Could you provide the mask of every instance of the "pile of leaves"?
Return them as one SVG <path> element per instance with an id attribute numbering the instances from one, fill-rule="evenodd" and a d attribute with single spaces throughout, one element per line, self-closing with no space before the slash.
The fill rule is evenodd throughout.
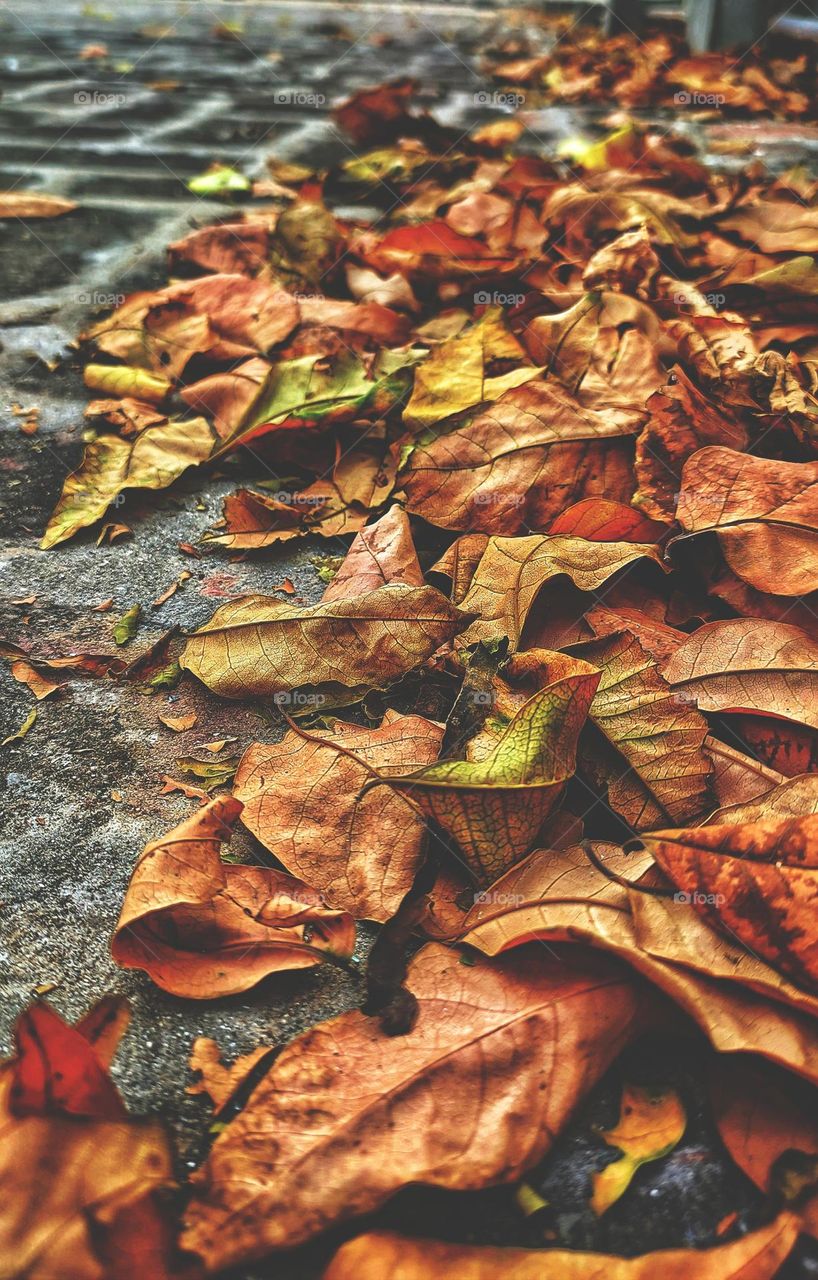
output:
<path id="1" fill-rule="evenodd" d="M 515 33 L 487 51 L 485 67 L 502 84 L 525 86 L 550 102 L 616 104 L 630 110 L 652 106 L 724 113 L 734 117 L 749 114 L 788 119 L 815 118 L 816 53 L 810 43 L 777 38 L 777 48 L 768 41 L 743 52 L 691 53 L 680 30 L 666 23 L 652 24 L 640 35 L 627 31 L 607 38 L 596 25 L 578 23 L 566 16 L 556 20 L 537 14 L 538 39 Z"/>
<path id="2" fill-rule="evenodd" d="M 179 668 L 222 698 L 271 702 L 287 719 L 283 740 L 249 745 L 231 785 L 139 856 L 113 940 L 114 957 L 180 998 L 203 999 L 240 992 L 279 971 L 350 962 L 359 920 L 384 924 L 370 960 L 367 1005 L 226 1069 L 211 1045 L 193 1057 L 218 1105 L 245 1090 L 192 1183 L 182 1239 L 188 1266 L 216 1270 L 302 1243 L 377 1206 L 412 1182 L 462 1190 L 518 1181 L 542 1158 L 588 1091 L 627 1045 L 653 1025 L 695 1025 L 711 1045 L 713 1111 L 731 1155 L 768 1198 L 754 1231 L 730 1223 L 711 1248 L 632 1258 L 411 1242 L 372 1232 L 342 1246 L 326 1277 L 667 1277 L 773 1277 L 801 1230 L 816 1231 L 818 1039 L 818 309 L 816 186 L 801 173 L 717 175 L 680 143 L 627 125 L 571 166 L 512 148 L 524 126 L 505 119 L 458 140 L 413 106 L 411 84 L 360 93 L 337 113 L 357 152 L 337 170 L 319 175 L 273 166 L 271 206 L 200 229 L 171 247 L 172 283 L 132 297 L 89 332 L 91 414 L 106 421 L 66 486 L 43 541 L 49 547 L 97 520 L 124 489 L 166 487 L 190 465 L 221 466 L 239 449 L 260 481 L 231 495 L 210 543 L 241 553 L 316 534 L 341 561 L 318 604 L 254 595 L 225 603 L 182 646 Z M 627 1092 L 609 1143 L 622 1151 L 619 1167 L 592 1188 L 598 1213 L 621 1195 L 638 1164 L 671 1149 L 685 1128 L 677 1103 Z M 77 1140 L 101 1143 L 98 1109 L 78 1111 L 46 1051 L 39 1094 L 71 1114 Z M 272 856 L 261 866 L 226 860 L 221 849 L 239 821 Z M 340 196 L 386 207 L 378 222 L 355 224 L 331 212 Z M 11 1089 L 9 1131 L 52 1122 Z M 440 715 L 423 715 L 406 704 L 426 680 L 443 692 Z M 86 1241 L 99 1260 L 117 1231 L 106 1207 L 108 1231 Z M 66 1190 L 66 1215 L 88 1223 L 87 1202 Z M 46 1272 L 35 1220 L 22 1232 Z M 34 1008 L 11 1070 L 20 1075 L 34 1050 L 23 1038 Z M 407 939 L 426 939 L 407 966 Z"/>

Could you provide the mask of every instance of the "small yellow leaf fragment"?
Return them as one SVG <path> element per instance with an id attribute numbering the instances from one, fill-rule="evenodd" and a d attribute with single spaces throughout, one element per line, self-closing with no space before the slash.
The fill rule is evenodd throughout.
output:
<path id="1" fill-rule="evenodd" d="M 33 726 L 37 718 L 37 709 L 33 708 L 28 715 L 18 730 L 5 738 L 0 745 L 4 746 L 23 739 Z"/>
<path id="2" fill-rule="evenodd" d="M 175 732 L 182 732 L 188 730 L 194 726 L 198 718 L 196 713 L 190 713 L 185 715 L 177 717 L 159 715 L 158 718 L 163 725 Z"/>
<path id="3" fill-rule="evenodd" d="M 619 1121 L 614 1129 L 599 1133 L 605 1142 L 621 1151 L 621 1157 L 592 1175 L 591 1209 L 599 1216 L 608 1210 L 625 1192 L 638 1168 L 643 1164 L 665 1156 L 677 1145 L 685 1131 L 687 1120 L 684 1108 L 678 1094 L 672 1088 L 658 1089 L 627 1084 L 623 1088 Z"/>

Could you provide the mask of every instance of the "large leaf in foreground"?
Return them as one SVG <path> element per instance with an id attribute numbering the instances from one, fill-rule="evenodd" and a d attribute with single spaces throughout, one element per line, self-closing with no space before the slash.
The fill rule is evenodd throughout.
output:
<path id="1" fill-rule="evenodd" d="M 304 609 L 272 597 L 250 596 L 225 604 L 189 639 L 179 662 L 218 694 L 228 697 L 268 696 L 306 686 L 322 689 L 344 701 L 370 689 L 383 687 L 421 663 L 465 626 L 470 616 L 457 610 L 434 587 L 415 587 L 390 584 L 360 596 L 324 601 Z"/>
<path id="2" fill-rule="evenodd" d="M 169 1276 L 170 1233 L 156 1193 L 169 1187 L 173 1179 L 172 1155 L 161 1123 L 130 1120 L 107 1070 L 128 1020 L 127 1004 L 114 998 L 104 998 L 73 1026 L 67 1025 L 52 1008 L 38 1000 L 22 1013 L 15 1027 L 15 1057 L 0 1066 L 0 1188 L 0 1258 L 4 1280 L 46 1280 L 70 1276 L 72 1280 L 95 1280 L 146 1275 L 164 1280 Z"/>
<path id="3" fill-rule="evenodd" d="M 772 1280 L 791 1251 L 798 1236 L 798 1219 L 791 1213 L 783 1213 L 772 1223 L 735 1241 L 704 1250 L 679 1249 L 659 1251 L 632 1258 L 551 1248 L 534 1250 L 453 1244 L 376 1232 L 352 1240 L 340 1248 L 322 1280 L 420 1280 L 603 1280 L 718 1280 Z"/>
<path id="4" fill-rule="evenodd" d="M 113 958 L 123 967 L 144 969 L 160 987 L 176 995 L 204 999 L 246 990 L 274 971 L 308 968 L 321 962 L 327 953 L 348 958 L 354 946 L 355 928 L 350 916 L 325 906 L 316 892 L 290 875 L 267 867 L 223 863 L 220 858 L 220 843 L 228 838 L 242 805 L 230 797 L 220 797 L 184 821 L 179 827 L 146 847 L 135 867 L 112 943 Z"/>
<path id="5" fill-rule="evenodd" d="M 452 1189 L 473 1189 L 516 1179 L 545 1153 L 579 1101 L 638 1028 L 640 994 L 618 967 L 579 953 L 557 960 L 538 947 L 499 961 L 464 965 L 456 952 L 434 944 L 426 946 L 410 967 L 408 983 L 419 1003 L 419 1017 L 411 1033 L 396 1039 L 385 1036 L 378 1021 L 353 1011 L 311 1030 L 291 1044 L 256 1089 L 245 1109 L 216 1141 L 206 1165 L 196 1176 L 184 1243 L 216 1269 L 305 1241 L 334 1223 L 372 1210 L 405 1184 L 420 1182 Z"/>
<path id="6" fill-rule="evenodd" d="M 424 824 L 415 807 L 386 786 L 360 793 L 375 769 L 400 771 L 428 763 L 437 758 L 444 727 L 419 716 L 403 716 L 389 710 L 381 727 L 370 729 L 337 721 L 331 733 L 309 735 L 290 730 L 281 742 L 271 745 L 256 743 L 247 749 L 235 777 L 234 793 L 244 804 L 241 821 L 287 868 L 321 892 L 324 901 L 355 916 L 383 921 L 392 916 L 412 884 L 420 859 Z"/>
<path id="7" fill-rule="evenodd" d="M 120 493 L 129 489 L 163 489 L 170 485 L 190 466 L 200 464 L 209 457 L 216 441 L 215 432 L 202 417 L 184 421 L 168 421 L 146 428 L 132 443 L 118 436 L 104 435 L 87 444 L 81 467 L 66 478 L 61 496 L 47 526 L 40 546 L 46 549 L 72 536 L 80 529 L 97 522 Z"/>
<path id="8" fill-rule="evenodd" d="M 598 670 L 576 659 L 572 672 L 559 675 L 524 702 L 486 756 L 479 760 L 442 761 L 389 782 L 408 797 L 450 837 L 478 882 L 490 882 L 527 853 L 544 820 L 558 802 L 564 784 L 574 772 L 577 741 L 599 681 Z"/>

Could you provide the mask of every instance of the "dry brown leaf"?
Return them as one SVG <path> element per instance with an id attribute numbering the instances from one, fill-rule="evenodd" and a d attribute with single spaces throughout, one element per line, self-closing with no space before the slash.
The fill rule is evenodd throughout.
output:
<path id="1" fill-rule="evenodd" d="M 431 943 L 412 961 L 408 981 L 421 1009 L 413 1031 L 396 1039 L 385 1036 L 376 1020 L 353 1011 L 315 1028 L 291 1043 L 255 1090 L 249 1104 L 217 1140 L 203 1169 L 196 1174 L 183 1245 L 201 1254 L 214 1271 L 307 1240 L 332 1224 L 373 1209 L 400 1187 L 417 1181 L 459 1190 L 513 1181 L 543 1155 L 579 1100 L 639 1026 L 640 994 L 615 965 L 577 953 L 564 962 L 536 947 L 499 961 L 463 965 L 457 953 Z"/>
<path id="2" fill-rule="evenodd" d="M 508 535 L 544 528 L 570 504 L 589 497 L 604 497 L 625 502 L 632 492 L 632 428 L 624 428 L 601 413 L 583 408 L 559 383 L 535 382 L 507 393 L 474 420 L 415 448 L 401 477 L 409 511 L 442 528 Z"/>
<path id="3" fill-rule="evenodd" d="M 413 806 L 386 786 L 360 793 L 376 770 L 402 772 L 437 759 L 444 727 L 419 716 L 403 716 L 389 710 L 381 726 L 374 730 L 336 721 L 332 732 L 306 735 L 292 730 L 276 745 L 254 744 L 247 750 L 236 773 L 233 792 L 244 805 L 241 821 L 286 867 L 320 891 L 325 902 L 356 917 L 384 921 L 394 914 L 411 885 L 420 861 L 424 823 Z"/>
<path id="4" fill-rule="evenodd" d="M 191 728 L 196 724 L 198 717 L 195 711 L 191 713 L 176 717 L 159 715 L 158 718 L 163 725 L 175 732 L 182 732 Z"/>
<path id="5" fill-rule="evenodd" d="M 319 895 L 294 877 L 267 867 L 222 863 L 219 847 L 229 837 L 242 805 L 232 798 L 220 796 L 185 820 L 179 827 L 146 847 L 136 864 L 112 941 L 112 957 L 123 967 L 144 969 L 158 985 L 176 995 L 202 999 L 248 990 L 271 972 L 312 967 L 329 956 L 349 957 L 355 942 L 355 929 L 351 917 L 323 905 Z"/>
<path id="6" fill-rule="evenodd" d="M 657 520 L 673 520 L 682 484 L 683 468 L 689 457 L 705 445 L 721 445 L 740 450 L 747 445 L 747 431 L 733 409 L 713 404 L 693 383 L 680 368 L 672 372 L 670 381 L 652 396 L 647 405 L 650 419 L 636 442 L 635 473 L 637 488 L 632 501 L 650 517 Z"/>
<path id="7" fill-rule="evenodd" d="M 647 558 L 661 564 L 660 556 L 653 546 L 629 542 L 600 542 L 569 535 L 534 535 L 520 538 L 491 537 L 476 568 L 468 591 L 461 603 L 463 609 L 481 615 L 460 638 L 466 644 L 507 635 L 513 650 L 520 647 L 527 617 L 542 588 L 556 577 L 566 574 L 579 591 L 596 593 L 616 574 L 640 559 Z"/>
<path id="8" fill-rule="evenodd" d="M 814 1171 L 818 1153 L 818 1099 L 812 1087 L 798 1083 L 767 1063 L 744 1061 L 732 1071 L 718 1058 L 710 1062 L 710 1094 L 719 1134 L 733 1160 L 763 1192 L 772 1192 L 771 1175 L 776 1177 L 776 1190 L 785 1188 L 786 1169 L 805 1175 L 803 1191 L 794 1177 L 793 1190 L 802 1192 L 794 1208 L 804 1230 L 818 1237 L 818 1196 L 814 1188 Z M 812 1165 L 813 1177 L 808 1177 Z"/>
<path id="9" fill-rule="evenodd" d="M 755 619 L 734 619 L 705 624 L 685 640 L 662 668 L 663 675 L 681 697 L 687 698 L 705 712 L 758 712 L 818 728 L 818 644 L 797 627 L 784 623 Z"/>
<path id="10" fill-rule="evenodd" d="M 24 659 L 19 659 L 12 662 L 10 668 L 12 676 L 21 683 L 27 686 L 38 701 L 45 699 L 59 689 L 59 683 L 51 680 L 36 669 L 31 663 Z"/>
<path id="11" fill-rule="evenodd" d="M 197 1037 L 193 1044 L 189 1061 L 191 1071 L 199 1073 L 199 1080 L 186 1087 L 186 1093 L 196 1095 L 205 1094 L 211 1099 L 216 1115 L 223 1107 L 256 1064 L 273 1052 L 268 1046 L 260 1046 L 236 1058 L 229 1067 L 224 1065 L 217 1041 L 207 1037 Z"/>
<path id="12" fill-rule="evenodd" d="M 687 461 L 682 477 L 676 518 L 689 536 L 714 531 L 730 569 L 756 590 L 780 596 L 801 596 L 818 589 L 818 463 L 790 463 L 754 457 L 728 449 L 714 447 L 700 450 Z"/>
<path id="13" fill-rule="evenodd" d="M 693 704 L 678 699 L 639 640 L 626 632 L 575 646 L 573 652 L 602 673 L 588 716 L 607 742 L 607 748 L 592 739 L 581 750 L 581 759 L 591 759 L 590 770 L 607 783 L 609 802 L 636 831 L 652 825 L 660 814 L 688 814 L 687 822 L 705 814 L 711 806 L 711 763 L 703 748 L 707 730 L 706 721 Z"/>
<path id="14" fill-rule="evenodd" d="M 38 192 L 14 190 L 15 191 L 0 191 L 0 219 L 19 218 L 27 219 L 56 217 L 72 211 L 78 207 L 76 202 L 61 196 L 54 196 Z"/>
<path id="15" fill-rule="evenodd" d="M 188 641 L 179 663 L 223 697 L 271 696 L 309 686 L 324 704 L 329 694 L 340 700 L 354 700 L 366 689 L 381 688 L 421 663 L 466 625 L 470 617 L 456 609 L 435 588 L 388 584 L 357 597 L 332 600 L 301 609 L 277 598 L 250 596 L 223 605 Z"/>
<path id="16" fill-rule="evenodd" d="M 451 1244 L 384 1233 L 367 1234 L 345 1244 L 334 1257 L 322 1280 L 403 1280 L 511 1280 L 619 1280 L 742 1280 L 772 1280 L 794 1246 L 798 1233 L 798 1219 L 786 1212 L 770 1224 L 735 1241 L 704 1250 L 665 1250 L 632 1258 L 551 1248 L 532 1250 Z"/>
<path id="17" fill-rule="evenodd" d="M 720 1053 L 757 1053 L 818 1084 L 818 1020 L 804 1009 L 811 998 L 804 993 L 801 1009 L 769 1000 L 735 982 L 707 975 L 653 956 L 640 946 L 626 891 L 589 866 L 578 865 L 579 851 L 538 851 L 498 880 L 468 914 L 461 940 L 492 956 L 532 941 L 588 943 L 619 956 L 653 982 L 699 1025 Z M 597 854 L 614 871 L 631 881 L 645 869 L 644 853 L 625 855 L 609 846 L 596 847 Z"/>
<path id="18" fill-rule="evenodd" d="M 389 583 L 403 583 L 410 586 L 422 586 L 424 581 L 413 542 L 408 519 L 401 507 L 394 505 L 384 516 L 361 530 L 354 539 L 343 563 L 321 598 L 325 601 L 362 595 Z"/>
<path id="19" fill-rule="evenodd" d="M 809 990 L 818 989 L 818 943 L 813 926 L 814 902 L 818 887 L 818 816 L 812 813 L 799 818 L 752 818 L 748 821 L 649 833 L 643 840 L 662 870 L 708 924 L 744 944 L 753 956 L 760 957 Z"/>

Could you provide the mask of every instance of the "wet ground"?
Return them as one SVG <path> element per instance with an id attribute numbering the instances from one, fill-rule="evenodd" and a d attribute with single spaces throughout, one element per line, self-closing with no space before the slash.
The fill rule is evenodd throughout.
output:
<path id="1" fill-rule="evenodd" d="M 165 244 L 225 212 L 225 206 L 192 197 L 184 183 L 216 159 L 261 176 L 266 156 L 324 164 L 346 154 L 328 119 L 334 99 L 393 74 L 413 74 L 427 87 L 428 104 L 442 121 L 465 127 L 507 109 L 477 70 L 477 47 L 497 22 L 490 10 L 450 5 L 360 6 L 217 3 L 108 5 L 0 3 L 0 186 L 64 194 L 80 202 L 77 211 L 59 220 L 0 224 L 0 590 L 4 599 L 2 634 L 38 655 L 113 651 L 112 620 L 139 602 L 144 620 L 128 652 L 139 653 L 173 624 L 195 628 L 231 595 L 269 591 L 288 576 L 305 602 L 324 590 L 310 558 L 326 546 L 286 548 L 236 563 L 214 548 L 193 559 L 178 544 L 195 544 L 217 517 L 231 478 L 188 479 L 165 495 L 130 499 L 115 514 L 132 528 L 134 537 L 98 547 L 90 534 L 49 552 L 38 550 L 39 537 L 65 477 L 80 459 L 85 395 L 77 354 L 68 346 L 75 333 L 132 289 L 165 282 Z M 132 1110 L 161 1114 L 176 1133 L 181 1168 L 198 1157 L 207 1113 L 201 1100 L 186 1096 L 187 1057 L 197 1034 L 216 1037 L 229 1059 L 259 1043 L 281 1043 L 312 1023 L 359 1003 L 360 983 L 334 969 L 275 978 L 244 997 L 202 1004 L 170 998 L 141 975 L 116 970 L 107 945 L 136 853 L 190 811 L 191 801 L 161 792 L 163 774 L 178 775 L 179 741 L 158 722 L 158 715 L 197 711 L 196 744 L 230 733 L 239 749 L 278 734 L 261 710 L 222 703 L 191 682 L 152 698 L 121 682 L 86 680 L 39 705 L 37 721 L 24 740 L 2 747 L 5 832 L 0 852 L 0 1047 L 7 1046 L 14 1016 L 40 984 L 54 984 L 51 1000 L 63 1015 L 74 1018 L 105 991 L 125 992 L 135 1013 L 114 1072 Z M 708 1121 L 699 1058 L 665 1045 L 654 1072 L 677 1080 L 688 1101 L 692 1123 L 674 1156 L 637 1176 L 633 1189 L 599 1225 L 586 1208 L 589 1168 L 609 1158 L 588 1125 L 615 1120 L 620 1077 L 606 1080 L 538 1178 L 554 1208 L 552 1227 L 566 1244 L 632 1253 L 665 1246 L 711 1242 L 716 1222 L 733 1210 L 751 1211 L 759 1198 L 721 1152 Z M 508 1191 L 474 1197 L 407 1192 L 388 1210 L 389 1221 L 404 1228 L 488 1240 L 533 1240 L 542 1224 L 525 1224 Z M 742 127 L 745 137 L 777 167 L 816 155 L 818 135 L 770 125 Z M 532 108 L 528 118 L 531 147 L 547 151 L 601 113 Z M 2 665 L 0 739 L 19 728 L 33 702 Z M 317 1275 L 322 1247 L 274 1268 L 277 1277 Z M 13 405 L 39 408 L 39 430 L 25 435 Z M 191 575 L 171 599 L 152 605 L 183 570 Z M 708 135 L 693 118 L 675 121 L 706 145 Z M 85 46 L 105 44 L 104 58 L 82 58 Z M 790 1266 L 790 1276 L 816 1274 L 804 1260 Z M 111 598 L 108 613 L 93 609 Z"/>

